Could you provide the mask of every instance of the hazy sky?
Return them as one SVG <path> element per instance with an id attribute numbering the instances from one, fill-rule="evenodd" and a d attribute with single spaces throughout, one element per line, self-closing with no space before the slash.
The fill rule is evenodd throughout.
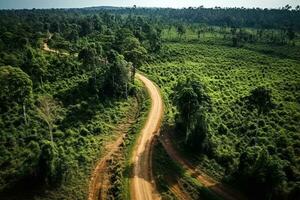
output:
<path id="1" fill-rule="evenodd" d="M 4 9 L 37 8 L 72 8 L 94 6 L 130 6 L 136 5 L 140 7 L 173 7 L 178 8 L 191 6 L 196 7 L 203 5 L 205 7 L 213 7 L 217 6 L 226 7 L 246 7 L 277 8 L 281 7 L 287 4 L 289 4 L 294 7 L 297 5 L 300 5 L 300 0 L 0 0 L 0 9 Z"/>

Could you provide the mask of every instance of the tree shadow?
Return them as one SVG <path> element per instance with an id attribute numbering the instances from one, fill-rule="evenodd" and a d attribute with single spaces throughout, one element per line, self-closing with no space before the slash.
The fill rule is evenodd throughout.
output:
<path id="1" fill-rule="evenodd" d="M 0 192 L 0 199 L 3 200 L 21 200 L 19 199 L 26 200 L 30 200 L 34 199 L 38 196 L 42 196 L 44 193 L 46 186 L 45 184 L 41 184 L 42 181 L 37 177 L 35 176 L 27 176 L 17 182 L 10 187 L 4 191 Z"/>

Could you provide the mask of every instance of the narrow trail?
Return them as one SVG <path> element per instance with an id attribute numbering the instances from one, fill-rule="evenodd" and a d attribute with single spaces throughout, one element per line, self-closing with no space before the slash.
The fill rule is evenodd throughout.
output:
<path id="1" fill-rule="evenodd" d="M 135 123 L 134 116 L 133 114 L 131 117 L 130 115 L 128 122 L 120 124 L 115 131 L 119 137 L 113 142 L 108 143 L 105 148 L 106 152 L 105 156 L 101 158 L 98 162 L 91 176 L 90 183 L 89 187 L 88 200 L 102 200 L 106 199 L 107 192 L 110 186 L 110 182 L 109 180 L 110 176 L 109 171 L 109 161 L 113 158 L 114 154 L 117 154 L 118 152 L 122 147 L 126 136 L 125 132 Z M 133 110 L 137 108 L 132 109 Z"/>
<path id="2" fill-rule="evenodd" d="M 179 187 L 181 186 L 177 183 L 173 184 L 171 184 L 170 187 L 170 191 L 175 195 L 178 200 L 192 200 L 188 194 Z"/>
<path id="3" fill-rule="evenodd" d="M 149 94 L 151 98 L 152 105 L 149 113 L 148 118 L 143 129 L 142 128 L 141 134 L 135 146 L 134 150 L 132 154 L 132 161 L 133 169 L 131 181 L 131 199 L 136 200 L 145 200 L 160 199 L 160 195 L 156 192 L 155 187 L 154 179 L 152 175 L 152 151 L 154 139 L 154 136 L 159 134 L 159 130 L 161 122 L 163 115 L 163 103 L 158 89 L 151 81 L 141 74 L 137 74 L 137 78 L 142 81 L 147 89 Z"/>
<path id="4" fill-rule="evenodd" d="M 160 135 L 160 139 L 164 147 L 168 154 L 171 158 L 182 166 L 194 177 L 201 183 L 206 187 L 212 191 L 217 195 L 222 198 L 226 200 L 246 200 L 247 198 L 237 191 L 234 190 L 220 183 L 207 175 L 202 171 L 198 170 L 195 166 L 183 157 L 174 147 L 170 138 L 170 136 L 168 133 L 161 136 Z"/>

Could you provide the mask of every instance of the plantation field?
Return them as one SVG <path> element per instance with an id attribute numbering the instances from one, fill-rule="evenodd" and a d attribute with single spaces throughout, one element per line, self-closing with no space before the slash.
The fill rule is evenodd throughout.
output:
<path id="1" fill-rule="evenodd" d="M 160 55 L 153 58 L 151 63 L 143 66 L 141 70 L 149 75 L 161 88 L 167 99 L 167 109 L 166 114 L 168 119 L 174 122 L 176 110 L 172 102 L 173 90 L 178 81 L 184 77 L 196 77 L 205 87 L 207 92 L 211 98 L 212 109 L 206 114 L 209 127 L 208 136 L 211 147 L 210 155 L 198 157 L 201 168 L 215 168 L 209 169 L 216 177 L 228 179 L 235 174 L 239 166 L 241 154 L 245 152 L 266 152 L 266 159 L 274 160 L 284 172 L 285 185 L 283 190 L 289 190 L 295 187 L 295 180 L 299 180 L 300 166 L 299 156 L 300 150 L 300 46 L 278 46 L 262 44 L 246 44 L 239 48 L 231 47 L 228 41 L 220 42 L 218 35 L 214 43 L 212 38 L 196 40 L 188 35 L 181 40 L 170 34 L 164 36 L 165 44 Z M 253 90 L 261 86 L 270 90 L 274 107 L 266 112 L 259 112 L 256 108 L 250 109 L 246 100 Z"/>

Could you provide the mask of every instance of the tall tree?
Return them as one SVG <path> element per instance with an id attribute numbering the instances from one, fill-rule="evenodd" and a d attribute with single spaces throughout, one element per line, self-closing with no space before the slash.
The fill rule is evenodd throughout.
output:
<path id="1" fill-rule="evenodd" d="M 182 38 L 182 37 L 186 32 L 186 27 L 183 25 L 181 24 L 177 26 L 177 32 L 180 38 Z"/>
<path id="2" fill-rule="evenodd" d="M 194 79 L 188 78 L 189 79 L 182 78 L 176 86 L 174 90 L 174 100 L 179 112 L 179 114 L 176 120 L 179 124 L 183 125 L 183 130 L 185 134 L 186 143 L 193 142 L 190 138 L 198 138 L 203 141 L 207 132 L 207 125 L 205 117 L 205 110 L 209 107 L 210 103 L 210 97 L 206 93 L 202 84 L 198 81 Z M 196 143 L 190 143 L 192 147 Z M 197 134 L 201 134 L 198 137 Z"/>
<path id="3" fill-rule="evenodd" d="M 1 67 L 0 68 L 0 103 L 1 101 L 0 109 L 0 113 L 2 113 L 6 111 L 11 107 L 17 104 L 17 105 L 21 105 L 23 108 L 24 121 L 27 122 L 26 115 L 26 105 L 30 104 L 32 97 L 32 82 L 27 74 L 20 69 L 9 66 L 3 66 Z"/>
<path id="4" fill-rule="evenodd" d="M 51 142 L 54 143 L 53 136 L 53 131 L 55 120 L 57 119 L 58 109 L 59 107 L 57 102 L 50 96 L 42 96 L 44 97 L 40 97 L 38 102 L 39 104 L 37 108 L 38 113 L 39 115 L 46 123 L 47 124 Z"/>
<path id="5" fill-rule="evenodd" d="M 130 62 L 131 62 L 133 66 L 131 75 L 132 79 L 133 82 L 134 80 L 135 73 L 137 68 L 141 67 L 144 62 L 146 59 L 147 54 L 147 50 L 143 47 L 142 47 L 140 43 L 136 38 L 130 37 L 125 40 L 127 45 L 127 47 L 124 51 L 125 59 Z"/>
<path id="6" fill-rule="evenodd" d="M 106 85 L 105 92 L 110 95 L 116 97 L 125 96 L 127 97 L 128 86 L 129 80 L 129 74 L 128 63 L 125 61 L 123 56 L 112 50 L 109 54 L 108 57 L 109 65 L 109 69 L 106 74 Z"/>
<path id="7" fill-rule="evenodd" d="M 92 48 L 87 47 L 85 48 L 84 48 L 80 51 L 78 55 L 78 59 L 82 61 L 84 63 L 82 64 L 89 67 L 89 68 L 95 64 L 96 60 L 96 50 Z"/>

